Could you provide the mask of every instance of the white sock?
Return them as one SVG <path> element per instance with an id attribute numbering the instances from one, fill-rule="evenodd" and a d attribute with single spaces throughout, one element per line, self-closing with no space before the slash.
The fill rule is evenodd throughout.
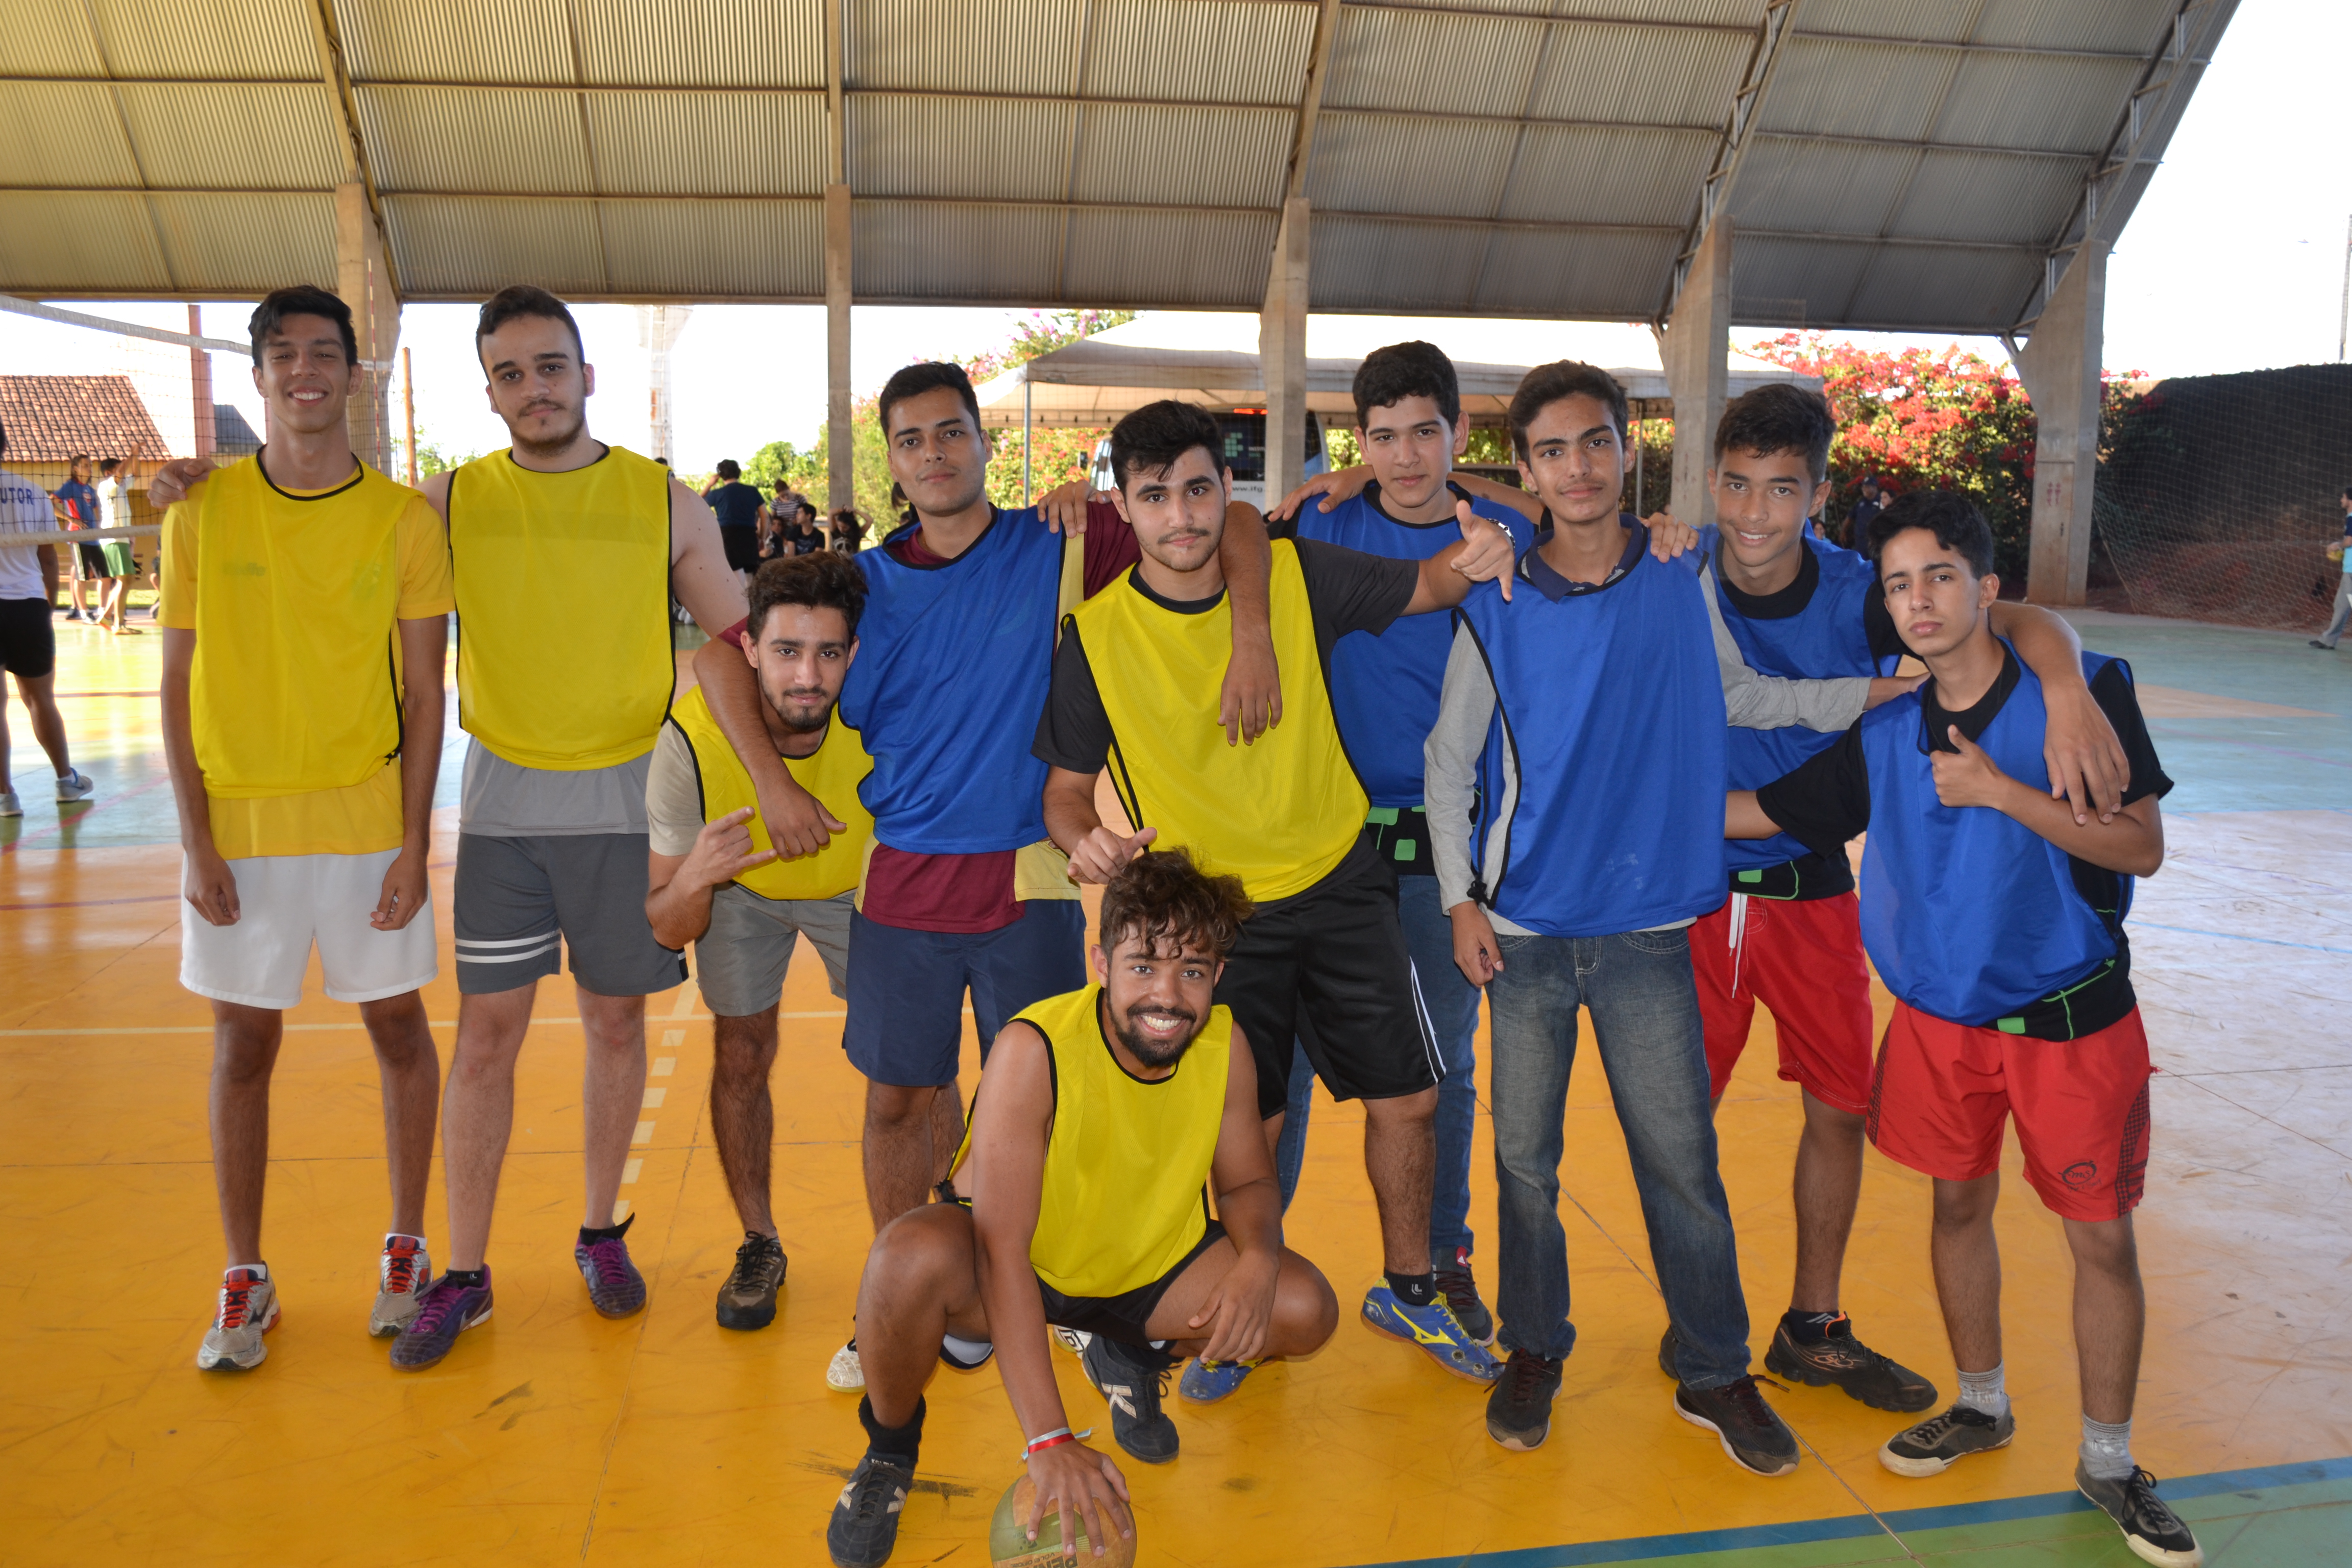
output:
<path id="1" fill-rule="evenodd" d="M 1979 1373 L 1958 1370 L 1959 1388 L 1957 1403 L 1971 1407 L 1997 1419 L 2009 1413 L 2011 1404 L 2004 1386 L 2004 1363 L 1998 1363 L 1992 1369 Z"/>
<path id="2" fill-rule="evenodd" d="M 2131 1421 L 2111 1424 L 2097 1422 L 2085 1415 L 2082 1419 L 2083 1435 L 2079 1451 L 2084 1469 L 2095 1479 L 2116 1480 L 2129 1477 L 2137 1468 L 2129 1448 Z"/>
<path id="3" fill-rule="evenodd" d="M 973 1341 L 963 1339 L 951 1333 L 943 1333 L 942 1344 L 958 1361 L 968 1363 L 977 1362 L 992 1352 L 992 1342 L 988 1341 Z"/>

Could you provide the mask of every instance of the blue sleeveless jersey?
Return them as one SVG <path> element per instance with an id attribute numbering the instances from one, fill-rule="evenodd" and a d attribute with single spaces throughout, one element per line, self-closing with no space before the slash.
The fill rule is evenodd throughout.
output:
<path id="1" fill-rule="evenodd" d="M 1872 657 L 1864 618 L 1866 599 L 1879 592 L 1874 567 L 1855 552 L 1810 535 L 1801 540 L 1819 565 L 1818 585 L 1802 611 L 1790 617 L 1752 619 L 1742 614 L 1722 588 L 1719 565 L 1717 572 L 1718 606 L 1747 665 L 1761 673 L 1801 680 L 1890 674 L 1895 660 L 1886 660 L 1884 669 Z M 1794 725 L 1772 730 L 1732 728 L 1727 747 L 1727 788 L 1752 791 L 1782 776 L 1840 740 L 1840 732 L 1820 732 Z M 1726 857 L 1731 872 L 1763 868 L 1806 858 L 1811 852 L 1797 840 L 1783 833 L 1767 839 L 1730 841 Z M 1717 555 L 1720 531 L 1711 524 L 1703 531 L 1697 553 L 1711 559 Z"/>
<path id="2" fill-rule="evenodd" d="M 856 556 L 870 591 L 858 627 L 858 649 L 838 702 L 845 721 L 861 732 L 874 765 L 859 790 L 882 844 L 910 854 L 974 854 L 1016 849 L 1046 837 L 1041 798 L 1048 766 L 1030 752 L 1050 684 L 1064 541 L 1044 528 L 1034 509 L 1001 511 L 965 553 L 941 567 L 910 567 L 878 547 Z"/>
<path id="3" fill-rule="evenodd" d="M 1721 819 L 1727 719 L 1711 631 L 1693 557 L 1660 563 L 1644 550 L 1628 574 L 1603 589 L 1553 601 L 1522 579 L 1507 604 L 1492 582 L 1476 585 L 1459 612 L 1475 637 L 1497 691 L 1497 711 L 1481 768 L 1482 796 L 1492 807 L 1476 830 L 1475 862 L 1483 868 L 1497 816 L 1508 812 L 1507 859 L 1484 900 L 1496 912 L 1527 930 L 1559 937 L 1603 935 L 1652 928 L 1701 916 L 1723 904 L 1727 875 Z M 1506 742 L 1517 752 L 1517 793 L 1507 796 Z"/>
<path id="4" fill-rule="evenodd" d="M 1860 878 L 1861 930 L 1872 963 L 1894 995 L 1920 1011 L 1952 1023 L 1981 1027 L 2081 982 L 2116 955 L 2135 879 L 2118 876 L 2118 908 L 2099 911 L 2083 896 L 2066 852 L 1996 809 L 1943 806 L 1937 795 L 1919 698 L 1915 692 L 1874 710 L 1861 721 L 1872 811 Z M 1977 742 L 2012 778 L 2042 777 L 2046 710 L 2039 679 L 2021 662 L 2019 682 Z M 2085 651 L 2083 660 L 2086 680 L 2119 661 Z"/>
<path id="5" fill-rule="evenodd" d="M 1339 638 L 1330 654 L 1329 694 L 1343 742 L 1373 807 L 1416 808 L 1423 805 L 1423 742 L 1436 721 L 1453 629 L 1449 616 L 1401 616 L 1379 636 L 1358 631 Z M 1303 508 L 1296 524 L 1297 534 L 1390 559 L 1419 561 L 1444 552 L 1462 540 L 1454 518 L 1426 525 L 1404 523 L 1384 513 L 1368 490 L 1325 513 L 1310 504 Z M 1517 510 L 1470 498 L 1475 514 L 1505 524 L 1520 552 L 1532 542 L 1532 526 Z"/>

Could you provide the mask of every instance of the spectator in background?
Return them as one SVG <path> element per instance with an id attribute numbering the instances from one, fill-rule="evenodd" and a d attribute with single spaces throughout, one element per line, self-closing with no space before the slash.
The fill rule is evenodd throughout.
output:
<path id="1" fill-rule="evenodd" d="M 2336 560 L 2341 569 L 2333 617 L 2321 637 L 2312 640 L 2310 646 L 2334 652 L 2348 621 L 2352 621 L 2352 485 L 2346 485 L 2339 497 L 2345 512 L 2345 531 L 2342 538 L 2328 548 L 2328 553 Z"/>
<path id="2" fill-rule="evenodd" d="M 825 541 L 817 525 L 817 512 L 812 504 L 803 501 L 793 514 L 782 540 L 781 553 L 797 555 L 819 552 L 825 548 Z"/>
<path id="3" fill-rule="evenodd" d="M 79 531 L 98 526 L 100 508 L 97 492 L 90 484 L 90 459 L 88 454 L 75 454 L 70 458 L 68 481 L 51 493 L 58 510 L 60 525 L 68 531 Z M 68 620 L 95 624 L 101 618 L 99 609 L 85 605 L 85 595 L 89 585 L 102 583 L 106 576 L 104 555 L 96 543 L 76 544 L 69 558 L 71 609 L 66 614 Z"/>
<path id="4" fill-rule="evenodd" d="M 717 466 L 715 477 L 701 493 L 717 516 L 728 565 L 740 574 L 748 595 L 750 574 L 756 570 L 760 560 L 759 521 L 764 505 L 758 489 L 741 482 L 740 465 L 732 459 L 722 459 Z"/>
<path id="5" fill-rule="evenodd" d="M 856 553 L 862 548 L 866 527 L 855 509 L 841 509 L 831 515 L 832 548 L 845 553 Z"/>
<path id="6" fill-rule="evenodd" d="M 1850 516 L 1847 541 L 1849 547 L 1858 551 L 1865 551 L 1871 524 L 1883 509 L 1882 488 L 1876 475 L 1864 477 L 1861 485 L 1861 496 Z"/>
<path id="7" fill-rule="evenodd" d="M 0 468 L 0 668 L 15 678 L 18 696 L 30 719 L 35 738 L 52 763 L 56 799 L 62 804 L 88 798 L 95 785 L 71 766 L 64 722 L 54 697 L 55 637 L 50 619 L 55 598 L 58 565 L 55 545 L 6 545 L 8 536 L 51 531 L 54 502 L 37 486 Z M 13 784 L 5 701 L 0 700 L 0 817 L 22 816 L 23 807 Z M 0 458 L 5 458 L 7 435 L 0 427 Z"/>
<path id="8" fill-rule="evenodd" d="M 127 625 L 129 590 L 138 569 L 133 542 L 127 539 L 107 539 L 99 545 L 104 565 L 105 583 L 100 619 L 110 633 L 120 635 L 142 635 Z M 126 475 L 121 458 L 107 458 L 99 462 L 100 482 L 96 491 L 100 528 L 108 530 L 129 527 L 132 517 L 124 481 Z"/>

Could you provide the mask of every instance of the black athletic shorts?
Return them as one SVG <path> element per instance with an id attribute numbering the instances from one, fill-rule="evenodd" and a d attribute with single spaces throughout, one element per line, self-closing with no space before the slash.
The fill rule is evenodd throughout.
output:
<path id="1" fill-rule="evenodd" d="M 758 530 L 754 527 L 732 527 L 721 526 L 719 530 L 728 564 L 730 570 L 751 572 L 756 571 L 761 563 Z"/>
<path id="2" fill-rule="evenodd" d="M 1260 1114 L 1270 1119 L 1286 1106 L 1294 1037 L 1301 1043 L 1314 1069 L 1335 1100 L 1399 1098 L 1435 1086 L 1443 1073 L 1399 920 L 1395 874 L 1365 837 L 1360 837 L 1342 862 L 1317 884 L 1294 896 L 1257 905 L 1229 954 L 1213 999 L 1228 1007 L 1247 1036 L 1256 1068 Z"/>
<path id="3" fill-rule="evenodd" d="M 1134 1345 L 1149 1345 L 1151 1338 L 1148 1327 L 1150 1317 L 1169 1288 L 1206 1249 L 1227 1234 L 1220 1220 L 1210 1217 L 1202 1238 L 1162 1277 L 1146 1285 L 1112 1297 L 1066 1296 L 1041 1279 L 1038 1282 L 1046 1321 L 1051 1325 L 1097 1334 L 1112 1342 Z"/>
<path id="4" fill-rule="evenodd" d="M 0 668 L 12 675 L 29 679 L 48 676 L 54 671 L 55 646 L 51 603 L 42 598 L 0 600 Z"/>
<path id="5" fill-rule="evenodd" d="M 76 545 L 84 580 L 109 578 L 114 574 L 107 561 L 103 548 L 100 543 L 79 542 Z"/>

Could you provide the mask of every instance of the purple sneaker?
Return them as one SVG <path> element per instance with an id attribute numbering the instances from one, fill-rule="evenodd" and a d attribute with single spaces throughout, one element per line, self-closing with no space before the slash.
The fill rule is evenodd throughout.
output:
<path id="1" fill-rule="evenodd" d="M 608 1235 L 602 1235 L 593 1241 L 583 1239 L 575 1243 L 574 1261 L 585 1281 L 594 1310 L 607 1319 L 625 1318 L 642 1310 L 647 1298 L 644 1279 L 634 1265 L 623 1237 L 635 1218 L 634 1215 Z"/>
<path id="2" fill-rule="evenodd" d="M 391 1350 L 392 1366 L 403 1370 L 422 1370 L 436 1365 L 449 1353 L 459 1332 L 487 1320 L 491 1315 L 492 1299 L 488 1268 L 485 1266 L 480 1285 L 456 1284 L 446 1274 L 433 1280 L 418 1296 L 415 1311 L 397 1334 Z"/>

